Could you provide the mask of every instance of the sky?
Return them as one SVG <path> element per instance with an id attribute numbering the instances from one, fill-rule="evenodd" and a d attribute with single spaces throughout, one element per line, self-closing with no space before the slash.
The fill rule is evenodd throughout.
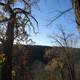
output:
<path id="1" fill-rule="evenodd" d="M 32 14 L 36 19 L 38 22 L 39 32 L 38 34 L 34 34 L 33 30 L 29 31 L 30 30 L 28 29 L 27 28 L 26 31 L 28 30 L 29 34 L 30 34 L 30 37 L 35 43 L 36 41 L 35 45 L 41 45 L 50 46 L 54 46 L 58 45 L 54 42 L 54 40 L 49 37 L 51 35 L 60 34 L 57 28 L 58 26 L 62 25 L 64 29 L 67 33 L 76 33 L 74 34 L 78 35 L 77 26 L 76 24 L 73 10 L 70 11 L 66 13 L 56 20 L 51 24 L 49 26 L 45 26 L 50 23 L 49 22 L 53 19 L 58 15 L 59 15 L 59 12 L 57 11 L 63 11 L 68 9 L 72 7 L 71 3 L 70 1 L 72 0 L 40 0 L 38 4 L 38 8 L 37 6 L 33 6 L 32 9 Z M 22 4 L 18 3 L 17 2 L 16 6 L 20 7 L 24 6 Z M 36 33 L 38 30 L 34 22 L 33 23 L 35 27 Z M 80 48 L 80 44 L 78 41 L 78 45 Z"/>
<path id="2" fill-rule="evenodd" d="M 50 35 L 59 34 L 58 29 L 57 31 L 57 26 L 58 26 L 62 25 L 64 28 L 64 30 L 70 33 L 76 33 L 78 36 L 78 34 L 75 21 L 73 10 L 70 11 L 66 13 L 62 16 L 47 27 L 46 25 L 59 14 L 57 11 L 58 10 L 63 11 L 68 9 L 72 7 L 70 0 L 40 0 L 40 2 L 38 4 L 39 10 L 37 7 L 33 7 L 32 11 L 32 15 L 37 19 L 38 22 L 39 32 L 36 36 L 33 32 L 30 32 L 31 36 L 31 37 L 33 40 L 33 41 L 37 42 L 34 44 L 39 45 L 54 46 L 58 45 L 56 43 L 52 43 L 53 40 L 49 37 Z M 79 43 L 78 45 L 80 45 Z"/>

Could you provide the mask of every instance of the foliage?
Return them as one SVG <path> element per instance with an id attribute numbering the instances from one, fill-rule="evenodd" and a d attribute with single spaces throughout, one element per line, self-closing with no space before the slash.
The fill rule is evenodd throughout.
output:
<path id="1" fill-rule="evenodd" d="M 54 59 L 52 59 L 52 61 L 46 66 L 45 66 L 47 73 L 48 71 L 50 75 L 53 75 L 53 79 L 57 80 L 61 78 L 60 76 L 61 75 L 61 71 L 65 70 L 64 69 L 64 66 L 65 64 L 63 60 L 64 59 L 62 59 L 58 57 Z M 49 75 L 49 77 L 50 77 L 50 76 Z M 51 80 L 52 80 L 52 79 L 51 78 Z M 61 79 L 61 80 L 62 80 L 63 79 Z"/>
<path id="2" fill-rule="evenodd" d="M 16 76 L 16 71 L 14 70 L 12 70 L 12 76 Z"/>
<path id="3" fill-rule="evenodd" d="M 4 63 L 4 62 L 6 58 L 5 59 L 5 54 L 2 52 L 0 52 L 0 64 Z"/>
<path id="4" fill-rule="evenodd" d="M 59 58 L 54 58 L 56 59 L 52 59 L 52 61 L 47 65 L 49 66 L 47 66 L 50 70 L 54 69 L 54 70 L 59 67 L 59 68 L 63 68 L 63 64 L 65 63 L 62 62 L 64 61 Z M 50 67 L 51 68 L 49 68 L 49 67 Z"/>
<path id="5" fill-rule="evenodd" d="M 27 75 L 31 73 L 31 71 L 30 73 L 32 65 L 33 64 L 29 63 L 30 58 L 29 53 L 30 55 L 31 51 L 26 49 L 27 48 L 19 44 L 16 44 L 13 49 L 13 58 L 12 59 L 13 71 L 15 71 L 16 74 L 15 77 L 13 72 L 13 78 L 15 78 L 20 79 L 24 77 L 24 76 L 27 77 Z M 19 77 L 18 78 L 18 76 L 19 76 Z"/>

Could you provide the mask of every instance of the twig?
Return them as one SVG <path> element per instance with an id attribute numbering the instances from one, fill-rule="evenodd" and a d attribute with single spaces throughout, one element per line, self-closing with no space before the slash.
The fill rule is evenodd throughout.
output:
<path id="1" fill-rule="evenodd" d="M 48 26 L 58 19 L 66 13 L 72 10 L 72 8 L 69 8 L 69 9 L 62 11 L 58 11 L 60 14 L 51 20 L 47 25 Z"/>

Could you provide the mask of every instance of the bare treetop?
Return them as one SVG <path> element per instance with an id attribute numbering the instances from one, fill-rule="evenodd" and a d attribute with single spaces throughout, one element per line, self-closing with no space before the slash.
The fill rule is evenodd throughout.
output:
<path id="1" fill-rule="evenodd" d="M 2 24 L 3 26 L 5 22 L 6 26 L 4 27 L 6 27 L 8 22 L 11 21 L 12 16 L 14 16 L 13 23 L 14 21 L 14 39 L 25 40 L 27 40 L 29 35 L 28 34 L 26 30 L 25 32 L 25 28 L 28 28 L 26 27 L 31 28 L 32 28 L 34 33 L 38 33 L 35 31 L 35 28 L 33 24 L 33 20 L 35 23 L 37 27 L 38 25 L 38 21 L 34 18 L 36 17 L 32 16 L 31 11 L 31 7 L 36 4 L 38 4 L 36 3 L 40 0 L 0 0 L 0 23 L 1 27 L 3 27 Z M 16 5 L 19 4 L 21 5 Z"/>

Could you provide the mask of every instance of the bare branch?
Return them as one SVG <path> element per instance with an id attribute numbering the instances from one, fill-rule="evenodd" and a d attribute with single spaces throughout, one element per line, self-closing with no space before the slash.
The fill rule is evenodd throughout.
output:
<path id="1" fill-rule="evenodd" d="M 6 19 L 8 18 L 1 20 L 0 19 L 0 23 L 8 22 L 10 19 Z"/>
<path id="2" fill-rule="evenodd" d="M 30 13 L 20 8 L 14 8 L 13 10 L 15 14 L 22 13 L 28 16 Z"/>
<path id="3" fill-rule="evenodd" d="M 63 11 L 59 11 L 57 10 L 60 14 L 51 20 L 47 25 L 48 26 L 58 19 L 66 13 L 72 10 L 72 8 L 70 8 L 68 9 Z"/>
<path id="4" fill-rule="evenodd" d="M 33 29 L 33 31 L 36 35 L 38 32 L 35 32 L 35 28 L 29 17 L 27 17 L 29 21 L 30 25 Z"/>
<path id="5" fill-rule="evenodd" d="M 31 15 L 29 16 L 33 19 L 34 19 L 37 24 L 38 27 L 38 21 Z"/>
<path id="6" fill-rule="evenodd" d="M 7 5 L 1 2 L 0 3 L 1 6 L 4 6 Z"/>
<path id="7" fill-rule="evenodd" d="M 19 8 L 15 8 L 14 10 L 15 14 L 22 13 L 27 17 L 28 21 L 32 27 L 35 34 L 39 33 L 37 32 L 35 32 L 35 28 L 29 17 L 30 17 L 36 22 L 37 26 L 38 29 L 38 21 L 28 12 L 24 10 Z"/>
<path id="8" fill-rule="evenodd" d="M 4 40 L 5 39 L 0 38 L 0 42 L 2 42 L 3 44 Z"/>
<path id="9" fill-rule="evenodd" d="M 31 5 L 28 3 L 26 2 L 28 1 L 23 0 L 24 3 L 30 7 Z"/>
<path id="10" fill-rule="evenodd" d="M 60 43 L 58 44 L 62 47 L 64 47 L 62 43 L 54 36 L 51 36 L 49 37 L 55 40 L 55 42 Z"/>
<path id="11" fill-rule="evenodd" d="M 24 10 L 19 8 L 15 8 L 14 10 L 15 14 L 22 13 L 26 15 L 24 16 L 30 16 L 34 21 L 35 19 L 35 21 L 37 24 L 38 26 L 38 21 L 28 12 Z"/>

